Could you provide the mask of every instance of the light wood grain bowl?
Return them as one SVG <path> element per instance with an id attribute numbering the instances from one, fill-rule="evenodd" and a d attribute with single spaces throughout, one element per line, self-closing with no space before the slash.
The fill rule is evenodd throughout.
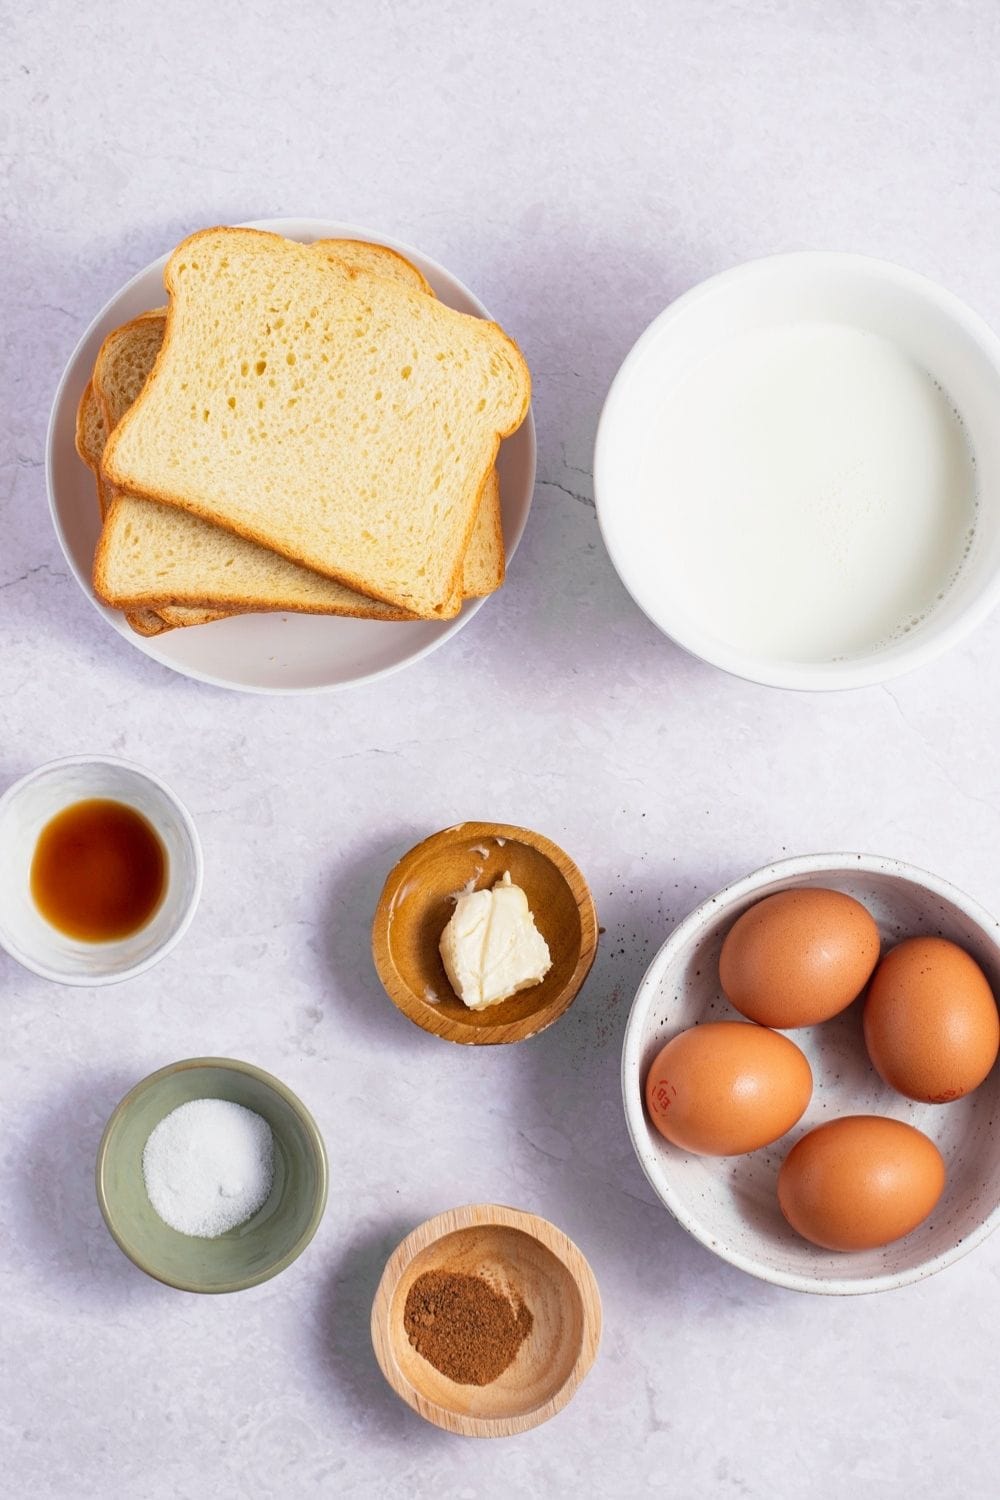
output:
<path id="1" fill-rule="evenodd" d="M 593 899 L 582 873 L 564 851 L 544 836 L 512 825 L 469 821 L 441 831 L 411 849 L 388 874 L 375 914 L 372 939 L 374 961 L 381 981 L 396 1006 L 418 1026 L 451 1042 L 477 1045 L 522 1041 L 545 1029 L 569 1008 L 583 984 L 597 955 L 598 925 Z M 479 889 L 494 885 L 508 870 L 512 881 L 524 889 L 537 926 L 549 945 L 553 965 L 543 982 L 481 1012 L 468 1010 L 451 989 L 439 953 L 440 937 L 453 912 L 455 895 L 465 887 Z"/>
<path id="2" fill-rule="evenodd" d="M 519 1433 L 548 1421 L 567 1404 L 594 1363 L 601 1336 L 602 1316 L 599 1289 L 588 1262 L 574 1243 L 551 1223 L 530 1213 L 498 1205 L 468 1205 L 438 1215 L 417 1227 L 390 1256 L 375 1296 L 371 1321 L 372 1342 L 379 1366 L 392 1389 L 424 1419 L 451 1432 L 474 1437 L 501 1437 Z M 442 1374 L 410 1344 L 403 1320 L 406 1297 L 416 1277 L 433 1270 L 478 1275 L 517 1294 L 532 1313 L 533 1327 L 510 1366 L 488 1386 L 460 1385 Z"/>

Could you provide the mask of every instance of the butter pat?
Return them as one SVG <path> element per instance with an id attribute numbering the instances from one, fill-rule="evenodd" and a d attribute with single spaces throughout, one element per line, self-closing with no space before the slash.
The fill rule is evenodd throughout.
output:
<path id="1" fill-rule="evenodd" d="M 492 888 L 461 895 L 440 940 L 440 954 L 452 988 L 467 1007 L 478 1011 L 503 1001 L 519 991 L 540 983 L 552 966 L 548 945 L 537 929 L 523 889 L 511 883 L 509 871 L 504 873 L 502 880 Z"/>

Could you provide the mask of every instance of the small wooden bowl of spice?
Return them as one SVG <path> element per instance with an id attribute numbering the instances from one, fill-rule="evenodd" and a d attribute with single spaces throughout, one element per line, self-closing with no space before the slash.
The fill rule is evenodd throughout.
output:
<path id="1" fill-rule="evenodd" d="M 423 1223 L 402 1242 L 386 1265 L 373 1305 L 371 1324 L 373 1346 L 379 1366 L 393 1390 L 426 1420 L 449 1431 L 476 1437 L 509 1436 L 542 1424 L 566 1406 L 594 1362 L 601 1335 L 601 1300 L 594 1275 L 584 1256 L 568 1237 L 546 1220 L 505 1206 L 487 1204 L 452 1209 Z"/>
<path id="2" fill-rule="evenodd" d="M 398 1009 L 423 1029 L 452 1042 L 479 1045 L 517 1042 L 533 1037 L 567 1011 L 588 976 L 597 952 L 598 924 L 593 899 L 580 869 L 560 847 L 543 835 L 512 825 L 467 821 L 431 836 L 405 854 L 388 875 L 375 914 L 372 936 L 373 957 L 381 982 Z M 447 930 L 464 925 L 464 952 L 453 942 L 450 973 L 441 946 Z M 479 993 L 456 993 L 456 966 L 480 985 Z M 487 972 L 502 984 L 491 992 L 482 982 Z"/>

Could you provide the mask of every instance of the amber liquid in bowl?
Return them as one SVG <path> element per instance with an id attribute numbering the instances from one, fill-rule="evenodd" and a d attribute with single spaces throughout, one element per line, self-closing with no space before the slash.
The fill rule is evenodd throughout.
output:
<path id="1" fill-rule="evenodd" d="M 41 829 L 31 865 L 30 884 L 32 897 L 43 918 L 67 937 L 95 943 L 123 940 L 141 929 L 158 909 L 166 888 L 167 856 L 160 837 L 147 819 L 133 808 L 115 800 L 95 798 L 77 802 L 63 809 Z"/>

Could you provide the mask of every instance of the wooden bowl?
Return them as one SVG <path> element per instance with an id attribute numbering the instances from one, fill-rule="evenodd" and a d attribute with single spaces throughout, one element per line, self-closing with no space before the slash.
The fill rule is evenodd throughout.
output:
<path id="1" fill-rule="evenodd" d="M 462 1207 L 437 1215 L 416 1228 L 390 1256 L 375 1296 L 371 1321 L 372 1342 L 379 1367 L 393 1390 L 424 1419 L 451 1432 L 478 1437 L 509 1436 L 545 1423 L 568 1403 L 595 1360 L 601 1334 L 601 1300 L 593 1272 L 579 1249 L 556 1226 L 534 1215 L 503 1206 L 487 1204 Z M 505 1371 L 488 1386 L 460 1385 L 441 1373 L 412 1346 L 404 1326 L 404 1308 L 409 1289 L 418 1276 L 432 1270 L 478 1275 L 517 1294 L 533 1315 L 532 1330 Z"/>
<path id="2" fill-rule="evenodd" d="M 385 989 L 398 1008 L 420 1027 L 454 1043 L 493 1044 L 521 1041 L 542 1031 L 566 1011 L 578 993 L 596 957 L 598 930 L 594 902 L 580 870 L 556 844 L 534 831 L 502 824 L 469 821 L 441 831 L 411 849 L 389 873 L 375 913 L 372 940 L 375 965 Z M 483 1011 L 468 1010 L 451 989 L 439 952 L 439 940 L 454 910 L 454 899 L 458 892 L 492 886 L 507 872 L 525 892 L 537 926 L 549 947 L 553 965 L 543 982 Z"/>

